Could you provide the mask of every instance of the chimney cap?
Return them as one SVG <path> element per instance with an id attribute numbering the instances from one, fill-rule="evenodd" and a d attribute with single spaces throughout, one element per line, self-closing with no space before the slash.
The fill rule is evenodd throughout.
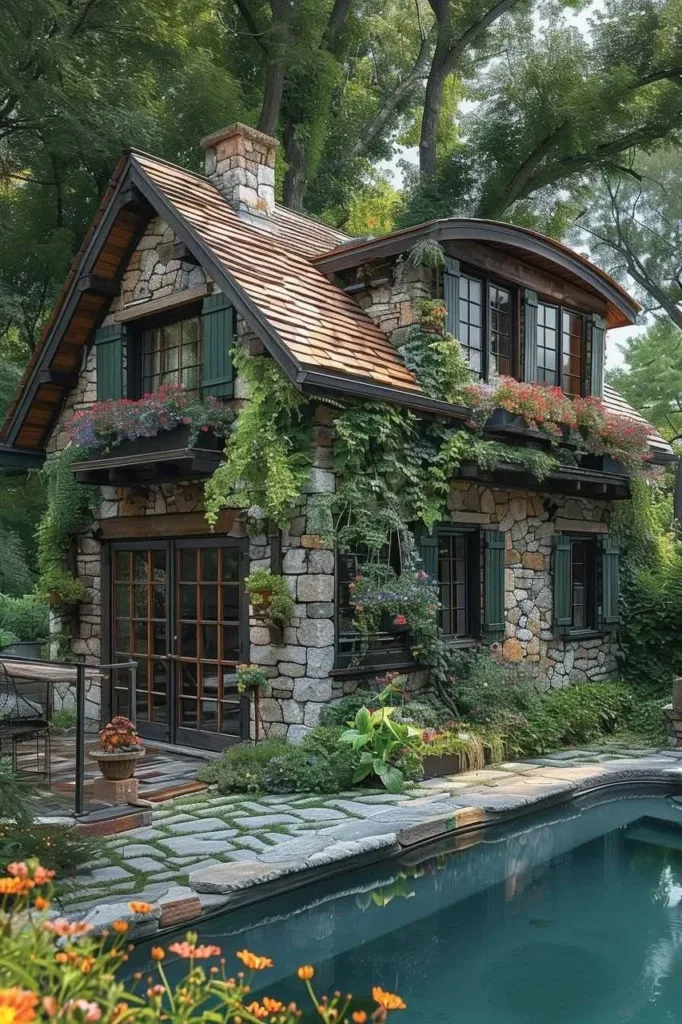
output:
<path id="1" fill-rule="evenodd" d="M 240 122 L 239 121 L 208 135 L 201 139 L 201 146 L 205 149 L 211 148 L 216 146 L 221 142 L 226 140 L 234 136 L 240 136 L 247 137 L 270 148 L 277 148 L 280 144 L 278 140 L 250 126 Z"/>

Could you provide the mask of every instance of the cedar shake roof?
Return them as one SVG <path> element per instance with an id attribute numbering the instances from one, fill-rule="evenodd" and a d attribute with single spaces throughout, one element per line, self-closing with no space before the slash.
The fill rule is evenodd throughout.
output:
<path id="1" fill-rule="evenodd" d="M 415 378 L 381 330 L 349 295 L 334 285 L 320 268 L 328 261 L 365 244 L 362 240 L 349 244 L 345 234 L 280 206 L 260 227 L 238 216 L 210 180 L 139 151 L 133 151 L 118 166 L 29 364 L 18 395 L 5 420 L 1 436 L 8 446 L 34 452 L 44 448 L 65 398 L 81 365 L 82 352 L 107 310 L 115 284 L 125 268 L 132 247 L 153 213 L 161 215 L 294 381 L 310 389 L 337 390 L 395 402 L 465 420 L 468 411 L 424 396 Z M 612 411 L 642 420 L 611 388 L 605 388 L 605 403 Z M 671 455 L 670 446 L 653 430 L 650 439 L 655 455 Z"/>
<path id="2" fill-rule="evenodd" d="M 603 401 L 606 408 L 612 413 L 632 419 L 645 424 L 649 427 L 650 431 L 648 438 L 649 443 L 655 455 L 669 455 L 673 452 L 670 444 L 631 406 L 622 397 L 619 393 L 608 384 L 604 384 L 604 390 Z"/>
<path id="3" fill-rule="evenodd" d="M 297 250 L 291 249 L 278 233 L 256 227 L 237 216 L 213 184 L 180 168 L 140 153 L 133 153 L 132 159 L 191 230 L 206 246 L 266 319 L 283 343 L 299 369 L 316 369 L 368 380 L 376 384 L 420 392 L 416 380 L 381 330 L 362 310 L 354 300 L 334 285 L 300 251 L 305 238 L 318 238 L 320 225 L 307 219 L 279 213 L 274 219 L 277 225 L 285 225 L 286 237 L 296 236 Z"/>

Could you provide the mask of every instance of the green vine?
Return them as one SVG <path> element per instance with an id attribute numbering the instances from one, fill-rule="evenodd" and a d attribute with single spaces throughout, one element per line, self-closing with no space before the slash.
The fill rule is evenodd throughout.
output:
<path id="1" fill-rule="evenodd" d="M 46 483 L 47 507 L 36 530 L 39 572 L 37 593 L 40 598 L 54 604 L 70 605 L 84 599 L 87 593 L 86 588 L 69 566 L 69 553 L 75 536 L 91 525 L 98 497 L 98 489 L 77 483 L 71 469 L 72 464 L 87 457 L 87 450 L 74 445 L 70 445 L 54 458 L 49 460 L 42 472 Z"/>
<path id="2" fill-rule="evenodd" d="M 294 503 L 299 499 L 307 480 L 311 459 L 312 425 L 306 397 L 296 390 L 270 356 L 250 356 L 247 345 L 237 346 L 233 354 L 235 369 L 247 386 L 249 399 L 239 413 L 234 431 L 227 440 L 225 451 L 226 457 L 205 486 L 205 508 L 207 521 L 214 526 L 222 507 L 244 508 L 250 526 L 255 530 L 262 529 L 263 521 L 269 519 L 281 528 L 287 525 Z"/>
<path id="3" fill-rule="evenodd" d="M 472 381 L 471 371 L 457 339 L 451 334 L 434 334 L 423 330 L 422 325 L 413 325 L 409 330 L 406 343 L 398 350 L 408 368 L 413 371 L 425 393 L 431 397 L 446 401 L 452 404 L 465 404 L 465 389 Z"/>

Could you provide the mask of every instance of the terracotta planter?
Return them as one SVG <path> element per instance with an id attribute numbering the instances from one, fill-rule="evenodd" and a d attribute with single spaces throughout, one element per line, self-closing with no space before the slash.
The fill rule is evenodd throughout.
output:
<path id="1" fill-rule="evenodd" d="M 138 760 L 145 756 L 146 752 L 144 746 L 136 750 L 117 753 L 109 753 L 97 748 L 92 748 L 89 752 L 89 756 L 98 762 L 99 768 L 104 778 L 113 781 L 119 781 L 129 779 L 134 775 L 135 765 Z"/>

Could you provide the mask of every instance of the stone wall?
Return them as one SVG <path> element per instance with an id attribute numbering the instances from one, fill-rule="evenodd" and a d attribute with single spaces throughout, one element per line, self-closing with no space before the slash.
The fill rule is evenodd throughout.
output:
<path id="1" fill-rule="evenodd" d="M 579 640 L 553 634 L 553 579 L 551 569 L 551 558 L 558 520 L 570 521 L 572 531 L 601 532 L 608 526 L 609 502 L 498 488 L 453 480 L 448 503 L 451 521 L 493 527 L 505 532 L 505 640 L 494 651 L 500 660 L 536 664 L 550 687 L 561 687 L 571 682 L 612 679 L 617 673 L 615 637 L 611 634 Z"/>

